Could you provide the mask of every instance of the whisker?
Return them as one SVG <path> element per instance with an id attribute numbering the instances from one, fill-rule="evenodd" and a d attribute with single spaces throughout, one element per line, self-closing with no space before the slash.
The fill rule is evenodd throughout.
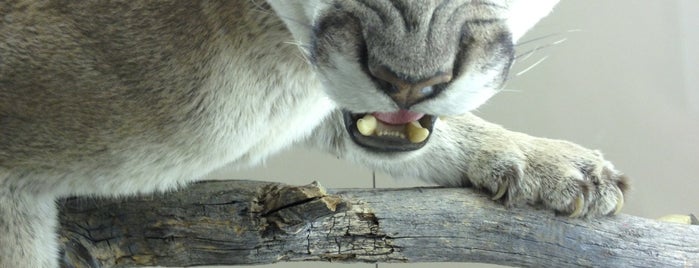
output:
<path id="1" fill-rule="evenodd" d="M 266 9 L 265 8 L 263 5 L 264 1 L 253 0 L 249 1 L 253 4 L 258 11 L 262 11 Z"/>
<path id="2" fill-rule="evenodd" d="M 515 55 L 515 60 L 525 60 L 534 54 L 539 51 L 553 46 L 558 45 L 568 40 L 567 38 L 563 38 L 563 39 L 558 40 L 548 44 L 535 47 L 535 48 L 522 53 L 517 55 Z"/>
<path id="3" fill-rule="evenodd" d="M 548 58 L 548 56 L 544 56 L 544 57 L 534 63 L 528 67 L 521 71 L 515 74 L 515 76 L 520 76 L 525 73 L 529 71 L 541 63 Z"/>
<path id="4" fill-rule="evenodd" d="M 254 11 L 259 12 L 266 15 L 272 15 L 286 20 L 290 22 L 293 22 L 298 25 L 311 29 L 313 28 L 313 26 L 293 18 L 287 16 L 283 16 L 275 12 L 270 8 L 264 6 L 263 1 L 252 0 L 251 2 L 252 2 L 255 7 Z"/>
<path id="5" fill-rule="evenodd" d="M 519 93 L 523 92 L 522 90 L 512 89 L 511 89 L 502 88 L 498 90 L 498 93 L 502 92 L 511 93 L 509 92 L 515 93 Z"/>
<path id="6" fill-rule="evenodd" d="M 300 57 L 307 63 L 311 64 L 311 62 L 308 56 L 310 46 L 304 45 L 304 44 L 294 40 L 295 41 L 289 41 L 283 42 L 284 44 L 293 45 L 297 47 L 301 53 Z"/>
<path id="7" fill-rule="evenodd" d="M 514 46 L 519 46 L 524 45 L 538 41 L 558 36 L 569 33 L 577 32 L 581 32 L 583 30 L 579 29 L 571 29 L 573 30 L 569 30 L 562 32 L 554 33 L 541 36 L 527 40 L 519 42 Z"/>

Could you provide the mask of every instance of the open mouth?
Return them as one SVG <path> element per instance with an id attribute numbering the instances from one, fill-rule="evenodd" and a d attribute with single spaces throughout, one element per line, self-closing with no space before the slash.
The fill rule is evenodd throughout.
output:
<path id="1" fill-rule="evenodd" d="M 385 152 L 400 152 L 416 150 L 421 148 L 426 144 L 430 137 L 437 117 L 405 110 L 401 110 L 396 112 L 382 113 L 378 112 L 362 114 L 357 114 L 346 111 L 343 111 L 345 126 L 353 141 L 360 146 L 376 151 Z"/>

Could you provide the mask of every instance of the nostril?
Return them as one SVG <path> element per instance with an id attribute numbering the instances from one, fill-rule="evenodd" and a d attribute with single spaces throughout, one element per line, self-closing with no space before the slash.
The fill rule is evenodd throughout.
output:
<path id="1" fill-rule="evenodd" d="M 427 86 L 420 89 L 420 93 L 423 95 L 428 96 L 434 94 L 435 90 L 434 90 L 433 86 Z"/>
<path id="2" fill-rule="evenodd" d="M 389 85 L 391 86 L 381 88 L 385 90 L 392 88 L 398 88 L 409 83 L 406 79 L 402 78 L 384 66 L 375 67 L 371 66 L 369 70 L 372 77 L 376 78 L 377 82 L 383 86 Z"/>
<path id="3" fill-rule="evenodd" d="M 448 82 L 443 82 L 445 83 L 440 83 L 429 86 L 431 88 L 429 89 L 430 93 L 427 95 L 434 96 L 438 95 L 442 92 L 447 88 L 449 84 Z"/>
<path id="4" fill-rule="evenodd" d="M 373 67 L 369 67 L 370 74 L 374 77 L 377 84 L 383 92 L 387 94 L 400 108 L 407 108 L 419 102 L 438 95 L 446 85 L 452 79 L 451 70 L 444 72 L 439 72 L 427 78 L 417 79 L 404 78 L 396 74 L 384 66 Z"/>
<path id="5" fill-rule="evenodd" d="M 380 89 L 384 92 L 388 94 L 397 94 L 401 91 L 399 87 L 395 84 L 390 83 L 386 81 L 379 79 L 376 80 L 376 81 Z"/>

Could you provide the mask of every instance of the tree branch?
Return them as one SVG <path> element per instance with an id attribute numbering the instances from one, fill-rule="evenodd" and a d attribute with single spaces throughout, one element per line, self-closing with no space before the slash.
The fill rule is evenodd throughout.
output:
<path id="1" fill-rule="evenodd" d="M 481 194 L 468 189 L 443 188 L 365 189 L 325 190 L 314 184 L 298 187 L 274 183 L 241 181 L 209 181 L 195 184 L 177 192 L 124 199 L 71 198 L 60 202 L 61 238 L 64 244 L 63 260 L 66 267 L 109 267 L 261 264 L 285 261 L 381 262 L 482 262 L 516 266 L 553 267 L 602 266 L 613 267 L 699 267 L 699 226 L 667 223 L 625 215 L 588 220 L 572 219 L 530 207 L 506 208 Z"/>

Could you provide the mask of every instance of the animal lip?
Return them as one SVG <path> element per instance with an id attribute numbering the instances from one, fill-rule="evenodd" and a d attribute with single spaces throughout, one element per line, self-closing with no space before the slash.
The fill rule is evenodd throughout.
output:
<path id="1" fill-rule="evenodd" d="M 417 150 L 423 147 L 427 142 L 433 130 L 433 127 L 437 117 L 405 110 L 388 113 L 377 112 L 371 113 L 352 113 L 347 111 L 343 111 L 345 126 L 352 140 L 357 144 L 369 150 L 380 152 L 401 152 Z"/>

